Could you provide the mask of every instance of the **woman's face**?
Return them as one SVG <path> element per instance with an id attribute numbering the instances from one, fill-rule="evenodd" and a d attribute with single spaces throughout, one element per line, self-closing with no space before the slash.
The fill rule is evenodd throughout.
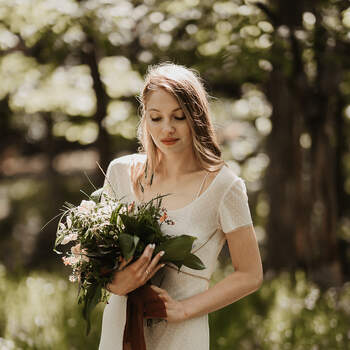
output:
<path id="1" fill-rule="evenodd" d="M 160 89 L 153 91 L 148 98 L 146 106 L 146 123 L 147 129 L 151 136 L 155 144 L 163 153 L 176 152 L 188 152 L 192 147 L 192 140 L 191 131 L 186 117 L 179 105 L 177 100 L 174 96 L 163 89 Z"/>

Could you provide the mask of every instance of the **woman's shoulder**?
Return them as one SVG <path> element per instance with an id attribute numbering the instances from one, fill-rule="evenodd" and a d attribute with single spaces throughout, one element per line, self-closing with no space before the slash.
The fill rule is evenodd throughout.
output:
<path id="1" fill-rule="evenodd" d="M 138 153 L 134 153 L 132 154 L 128 154 L 120 156 L 112 160 L 109 165 L 110 171 L 115 171 L 118 169 L 127 169 L 130 167 L 131 163 L 138 162 L 142 162 L 146 159 L 146 154 Z"/>
<path id="2" fill-rule="evenodd" d="M 223 182 L 228 186 L 240 181 L 244 181 L 236 172 L 232 167 L 225 162 L 221 170 L 223 174 L 222 175 L 222 182 Z"/>
<path id="3" fill-rule="evenodd" d="M 245 180 L 237 174 L 235 170 L 226 163 L 222 167 L 221 172 L 220 181 L 218 181 L 218 187 L 220 187 L 220 191 L 217 191 L 217 194 L 222 197 L 224 195 L 228 192 L 233 190 L 234 191 L 241 189 L 245 190 L 246 192 Z"/>

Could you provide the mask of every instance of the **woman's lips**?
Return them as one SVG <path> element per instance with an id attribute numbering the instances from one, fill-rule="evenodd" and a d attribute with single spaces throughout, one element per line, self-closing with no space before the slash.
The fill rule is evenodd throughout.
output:
<path id="1" fill-rule="evenodd" d="M 172 140 L 168 139 L 170 140 L 162 140 L 162 144 L 163 143 L 166 145 L 170 145 L 174 144 L 179 140 L 177 139 L 170 139 Z"/>

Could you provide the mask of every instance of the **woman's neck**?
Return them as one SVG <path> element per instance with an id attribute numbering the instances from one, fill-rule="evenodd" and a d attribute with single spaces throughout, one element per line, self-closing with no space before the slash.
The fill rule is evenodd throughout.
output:
<path id="1" fill-rule="evenodd" d="M 190 173 L 201 170 L 201 168 L 196 159 L 193 152 L 187 153 L 174 153 L 162 154 L 160 162 L 156 172 L 158 176 L 169 179 L 172 178 L 177 178 Z"/>

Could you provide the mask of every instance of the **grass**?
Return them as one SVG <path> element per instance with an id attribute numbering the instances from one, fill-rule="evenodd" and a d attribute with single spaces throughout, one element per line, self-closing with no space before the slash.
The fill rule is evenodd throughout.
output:
<path id="1" fill-rule="evenodd" d="M 346 283 L 342 288 L 331 288 L 323 293 L 314 284 L 306 280 L 305 274 L 300 270 L 294 276 L 284 273 L 270 280 L 266 280 L 260 290 L 225 308 L 210 314 L 211 350 L 230 350 L 234 349 L 247 350 L 259 349 L 264 350 L 345 350 L 350 349 L 350 283 Z M 98 349 L 103 305 L 99 305 L 92 318 L 92 329 L 89 336 L 85 336 L 85 324 L 81 314 L 81 307 L 77 303 L 77 285 L 69 282 L 66 276 L 44 272 L 33 272 L 23 276 L 9 276 L 4 267 L 0 264 L 0 350 L 43 350 L 58 349 L 63 350 Z M 232 271 L 231 265 L 217 270 L 212 279 L 212 285 Z"/>
<path id="2" fill-rule="evenodd" d="M 209 315 L 211 324 L 211 350 L 230 350 L 234 349 L 245 350 L 257 349 L 268 350 L 350 350 L 350 282 L 345 283 L 341 288 L 331 288 L 323 292 L 313 283 L 307 280 L 304 271 L 297 271 L 294 276 L 288 273 L 282 273 L 278 276 L 270 280 L 265 280 L 261 288 L 256 292 L 223 309 Z M 233 267 L 229 266 L 224 269 L 219 270 L 215 273 L 213 283 L 231 271 Z"/>

